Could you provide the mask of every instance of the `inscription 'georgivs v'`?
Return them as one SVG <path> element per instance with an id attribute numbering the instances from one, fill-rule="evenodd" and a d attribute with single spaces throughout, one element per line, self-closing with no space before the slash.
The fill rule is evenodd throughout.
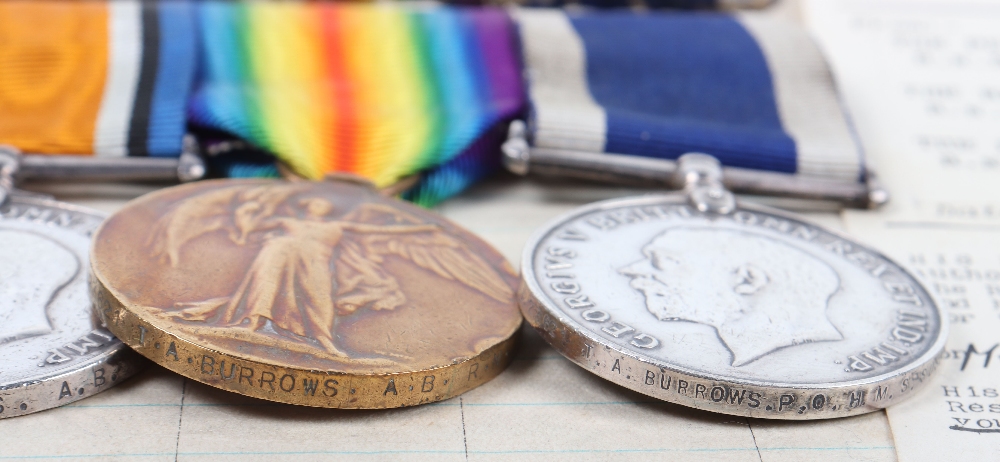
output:
<path id="1" fill-rule="evenodd" d="M 501 343 L 512 345 L 511 337 L 520 323 L 512 288 L 515 277 L 508 263 L 485 244 L 446 220 L 396 200 L 383 198 L 367 188 L 349 184 L 259 181 L 217 181 L 173 188 L 138 199 L 110 219 L 97 234 L 93 260 L 96 296 L 110 302 L 104 309 L 114 332 L 124 338 L 135 337 L 140 352 L 197 380 L 247 394 L 280 401 L 332 407 L 391 407 L 429 401 L 426 395 L 410 401 L 389 402 L 385 383 L 371 383 L 381 397 L 378 403 L 358 403 L 359 396 L 320 401 L 270 395 L 265 388 L 253 386 L 252 373 L 273 375 L 266 367 L 277 366 L 297 371 L 322 371 L 372 377 L 383 375 L 395 385 L 401 380 L 395 376 L 445 367 L 474 366 L 466 363 Z M 165 338 L 149 351 L 149 336 L 159 332 L 231 357 L 211 358 L 229 364 L 230 371 L 194 367 L 207 361 L 196 349 L 185 359 L 180 344 Z M 444 399 L 488 380 L 478 380 L 479 374 L 465 375 L 478 379 L 429 400 Z M 137 317 L 138 337 L 126 328 L 129 312 Z M 145 239 L 130 238 L 149 223 L 153 224 Z M 247 380 L 226 381 L 236 369 Z M 350 394 L 363 394 L 355 387 Z"/>
<path id="2" fill-rule="evenodd" d="M 697 209 L 685 196 L 654 196 L 620 199 L 585 206 L 550 223 L 529 242 L 522 259 L 521 306 L 527 320 L 559 351 L 598 376 L 650 396 L 696 408 L 742 416 L 797 420 L 841 417 L 879 410 L 913 395 L 937 367 L 937 356 L 944 344 L 946 320 L 931 297 L 908 271 L 876 251 L 783 212 L 741 203 L 719 211 Z"/>

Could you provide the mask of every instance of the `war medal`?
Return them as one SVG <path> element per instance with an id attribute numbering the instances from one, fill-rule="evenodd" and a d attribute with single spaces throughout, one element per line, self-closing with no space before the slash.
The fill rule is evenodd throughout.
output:
<path id="1" fill-rule="evenodd" d="M 97 231 L 92 252 L 92 290 L 101 316 L 117 336 L 148 358 L 191 379 L 245 395 L 280 402 L 330 408 L 388 408 L 421 404 L 450 398 L 492 379 L 508 364 L 521 318 L 514 296 L 517 276 L 501 255 L 473 235 L 442 218 L 414 206 L 382 196 L 368 186 L 342 182 L 289 182 L 265 180 L 219 180 L 183 185 L 152 193 L 130 202 Z"/>
<path id="2" fill-rule="evenodd" d="M 103 391 L 121 382 L 142 367 L 145 361 L 113 336 L 93 314 L 87 288 L 88 253 L 91 235 L 104 218 L 98 212 L 49 200 L 9 195 L 0 210 L 0 290 L 4 294 L 0 301 L 0 418 L 15 417 L 67 404 Z"/>
<path id="3" fill-rule="evenodd" d="M 700 409 L 742 416 L 781 419 L 820 419 L 860 414 L 889 406 L 914 394 L 927 380 L 944 345 L 946 319 L 918 281 L 897 264 L 863 245 L 783 212 L 735 201 L 731 191 L 777 197 L 787 205 L 804 206 L 802 199 L 875 208 L 890 199 L 869 167 L 820 48 L 796 25 L 752 15 L 567 12 L 528 8 L 517 12 L 530 105 L 527 122 L 512 122 L 503 154 L 512 172 L 686 189 L 684 195 L 659 195 L 599 202 L 554 220 L 531 239 L 523 253 L 520 304 L 527 320 L 562 354 L 599 376 L 652 397 Z"/>
<path id="4" fill-rule="evenodd" d="M 670 402 L 720 413 L 774 419 L 818 419 L 848 416 L 885 408 L 914 394 L 935 369 L 946 338 L 946 319 L 926 290 L 907 271 L 883 255 L 848 238 L 774 209 L 739 203 L 722 186 L 720 165 L 709 156 L 689 153 L 678 162 L 678 174 L 686 185 L 685 195 L 654 195 L 605 201 L 585 206 L 549 223 L 528 242 L 523 255 L 519 299 L 525 318 L 563 355 L 597 375 L 627 388 Z"/>
<path id="5" fill-rule="evenodd" d="M 80 156 L 23 155 L 15 148 L 0 144 L 0 290 L 4 295 L 0 302 L 0 418 L 19 416 L 67 404 L 105 390 L 132 375 L 146 364 L 145 360 L 112 335 L 94 314 L 87 288 L 91 236 L 105 217 L 100 212 L 48 199 L 44 196 L 17 190 L 16 185 L 25 179 L 126 181 L 145 180 L 194 181 L 204 176 L 205 166 L 199 157 L 189 150 L 176 159 L 120 158 L 85 159 Z"/>

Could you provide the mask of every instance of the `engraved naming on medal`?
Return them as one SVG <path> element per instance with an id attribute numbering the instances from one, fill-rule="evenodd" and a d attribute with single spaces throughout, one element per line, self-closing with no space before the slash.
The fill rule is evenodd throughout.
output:
<path id="1" fill-rule="evenodd" d="M 585 207 L 551 222 L 530 241 L 523 256 L 520 303 L 527 320 L 564 355 L 601 377 L 650 396 L 701 409 L 743 416 L 788 419 L 819 419 L 846 416 L 881 409 L 911 395 L 933 371 L 944 340 L 942 315 L 923 287 L 900 266 L 875 251 L 844 237 L 772 209 L 741 204 L 722 212 L 700 210 L 681 196 L 662 195 L 602 202 Z"/>
<path id="2" fill-rule="evenodd" d="M 92 286 L 100 315 L 123 341 L 166 368 L 210 385 L 262 399 L 321 407 L 382 408 L 420 404 L 450 398 L 493 378 L 508 364 L 521 318 L 513 295 L 517 277 L 508 263 L 488 245 L 445 219 L 400 201 L 380 196 L 371 188 L 351 183 L 248 181 L 209 181 L 171 188 L 139 198 L 108 219 L 95 236 Z"/>
<path id="3" fill-rule="evenodd" d="M 124 380 L 142 367 L 144 361 L 103 327 L 94 315 L 87 291 L 87 273 L 90 236 L 104 218 L 96 212 L 54 201 L 10 195 L 0 209 L 0 342 L 0 418 L 15 417 L 67 404 L 103 391 Z"/>

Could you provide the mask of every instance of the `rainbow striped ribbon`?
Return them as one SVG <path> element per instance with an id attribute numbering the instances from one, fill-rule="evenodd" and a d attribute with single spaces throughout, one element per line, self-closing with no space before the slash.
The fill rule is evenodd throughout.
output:
<path id="1" fill-rule="evenodd" d="M 503 10 L 344 4 L 319 2 L 249 2 L 209 1 L 196 4 L 196 14 L 202 49 L 201 77 L 189 105 L 189 120 L 197 125 L 231 133 L 271 151 L 302 176 L 316 179 L 329 172 L 349 172 L 363 175 L 382 187 L 412 173 L 424 171 L 421 184 L 406 196 L 428 206 L 461 190 L 497 166 L 496 148 L 498 128 L 520 111 L 524 101 L 512 24 Z"/>

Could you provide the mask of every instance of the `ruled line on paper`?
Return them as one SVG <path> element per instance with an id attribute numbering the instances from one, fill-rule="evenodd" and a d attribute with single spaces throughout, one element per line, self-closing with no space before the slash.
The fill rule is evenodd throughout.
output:
<path id="1" fill-rule="evenodd" d="M 617 449 L 572 449 L 556 450 L 536 449 L 493 451 L 469 450 L 468 454 L 483 455 L 549 454 L 643 453 L 682 453 L 703 452 L 714 453 L 737 452 L 755 452 L 759 449 L 754 447 L 738 448 L 666 448 L 644 449 L 627 448 Z M 343 451 L 328 450 L 330 451 L 229 451 L 207 452 L 179 452 L 178 456 L 193 457 L 258 455 L 289 455 L 293 456 L 316 455 L 383 455 L 406 454 L 465 454 L 463 450 L 415 450 Z M 79 454 L 44 456 L 0 456 L 0 460 L 29 460 L 52 459 L 130 457 L 153 457 L 174 455 L 173 453 L 89 454 Z M 774 451 L 881 451 L 894 450 L 893 446 L 844 447 L 802 447 L 760 448 L 761 452 Z"/>
<path id="2" fill-rule="evenodd" d="M 544 402 L 502 403 L 458 403 L 446 402 L 430 403 L 422 405 L 430 407 L 439 406 L 493 407 L 506 406 L 595 406 L 622 405 L 662 405 L 667 403 L 660 401 L 624 401 L 602 402 Z M 295 406 L 279 403 L 260 402 L 262 403 L 209 403 L 185 404 L 184 407 L 281 407 L 291 409 L 299 409 Z M 181 407 L 181 404 L 153 404 L 135 403 L 133 404 L 124 404 L 70 405 L 66 408 L 92 408 L 96 409 L 105 408 L 152 407 Z"/>

